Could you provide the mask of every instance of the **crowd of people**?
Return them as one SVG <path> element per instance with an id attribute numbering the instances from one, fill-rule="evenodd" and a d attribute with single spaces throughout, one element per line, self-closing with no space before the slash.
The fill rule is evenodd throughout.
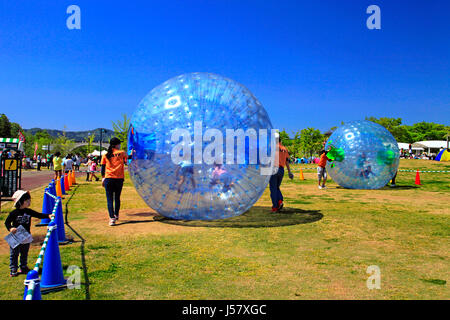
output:
<path id="1" fill-rule="evenodd" d="M 86 174 L 86 180 L 91 182 L 93 177 L 98 181 L 101 179 L 96 175 L 99 162 L 101 166 L 102 185 L 105 189 L 107 201 L 107 206 L 110 220 L 109 225 L 114 226 L 119 218 L 120 204 L 120 198 L 124 180 L 124 168 L 128 158 L 125 152 L 120 149 L 121 140 L 112 137 L 107 153 L 103 155 L 101 159 L 95 156 L 83 158 L 80 155 L 68 153 L 64 158 L 59 151 L 52 154 L 46 155 L 45 160 L 48 169 L 55 171 L 55 179 L 62 176 L 63 171 L 66 173 L 72 170 L 79 170 L 81 165 L 87 167 Z M 31 218 L 52 218 L 54 215 L 43 214 L 30 209 L 31 201 L 31 196 L 29 191 L 21 190 L 17 190 L 12 197 L 14 204 L 14 210 L 10 212 L 5 221 L 5 225 L 8 231 L 15 234 L 21 226 L 30 234 Z M 30 243 L 24 243 L 14 247 L 10 247 L 10 276 L 15 277 L 21 274 L 25 274 L 30 270 L 28 267 L 28 254 Z M 42 156 L 38 154 L 37 161 L 42 160 Z M 38 161 L 37 171 L 41 169 Z"/>

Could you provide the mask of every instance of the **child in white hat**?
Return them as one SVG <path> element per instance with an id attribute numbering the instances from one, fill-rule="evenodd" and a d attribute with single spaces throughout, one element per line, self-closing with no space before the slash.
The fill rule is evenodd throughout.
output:
<path id="1" fill-rule="evenodd" d="M 9 232 L 16 233 L 18 227 L 21 225 L 30 233 L 31 217 L 42 219 L 48 218 L 53 219 L 54 215 L 45 214 L 37 212 L 29 208 L 31 204 L 31 194 L 27 191 L 19 190 L 14 193 L 12 197 L 15 209 L 9 214 L 5 221 L 5 225 Z M 20 253 L 20 273 L 27 274 L 29 270 L 27 263 L 28 253 L 30 245 L 29 243 L 25 244 L 21 244 L 15 248 L 10 247 L 10 276 L 14 277 L 18 275 L 18 259 Z"/>

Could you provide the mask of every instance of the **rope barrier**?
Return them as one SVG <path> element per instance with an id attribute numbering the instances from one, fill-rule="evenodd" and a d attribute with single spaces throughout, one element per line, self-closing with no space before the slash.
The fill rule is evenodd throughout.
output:
<path id="1" fill-rule="evenodd" d="M 38 275 L 39 270 L 41 264 L 44 257 L 48 242 L 52 232 L 57 229 L 57 225 L 52 225 L 54 226 L 49 226 L 40 251 L 34 267 L 31 272 L 35 272 L 37 278 L 31 279 L 27 279 L 23 282 L 27 289 L 25 300 L 33 300 L 33 297 L 35 289 L 40 282 Z M 55 220 L 56 211 L 62 200 L 59 197 L 55 197 L 47 192 L 44 192 L 48 195 L 56 199 L 56 201 L 52 211 L 53 219 L 52 217 L 51 222 Z"/>
<path id="2" fill-rule="evenodd" d="M 48 227 L 48 230 L 46 235 L 42 246 L 37 260 L 36 259 L 36 263 L 33 269 L 38 272 L 40 267 L 40 265 L 44 256 L 46 247 L 47 247 L 47 243 L 52 231 L 56 229 L 57 228 L 56 224 L 55 226 Z M 52 221 L 54 220 L 53 218 Z M 55 206 L 56 208 L 56 205 Z"/>
<path id="3" fill-rule="evenodd" d="M 444 171 L 446 170 L 438 171 L 420 171 L 420 170 L 417 172 L 421 173 L 450 173 L 450 171 Z M 416 172 L 418 171 L 416 170 L 405 170 L 401 169 L 403 170 L 397 170 L 400 172 Z"/>
<path id="4" fill-rule="evenodd" d="M 450 173 L 450 171 L 446 170 L 422 171 L 419 170 L 419 173 Z M 399 169 L 398 172 L 417 172 L 417 170 L 413 170 Z M 315 168 L 302 168 L 303 171 L 308 170 L 317 170 L 316 166 Z M 295 169 L 291 169 L 292 172 L 299 172 L 300 170 L 299 171 L 296 167 Z"/>
<path id="5" fill-rule="evenodd" d="M 34 279 L 36 280 L 25 280 L 24 283 L 28 288 L 27 294 L 25 300 L 32 300 L 34 292 L 36 286 L 39 282 L 39 279 Z"/>
<path id="6" fill-rule="evenodd" d="M 48 193 L 50 192 L 45 192 L 46 194 L 56 200 L 58 199 L 58 197 L 53 195 L 54 194 Z"/>

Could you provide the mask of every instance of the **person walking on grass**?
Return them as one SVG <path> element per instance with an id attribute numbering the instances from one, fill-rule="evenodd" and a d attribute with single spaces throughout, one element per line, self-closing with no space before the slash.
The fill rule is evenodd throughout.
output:
<path id="1" fill-rule="evenodd" d="M 89 167 L 89 181 L 92 181 L 92 178 L 95 178 L 97 182 L 98 180 L 99 182 L 99 177 L 97 177 L 95 173 L 97 170 L 97 159 L 93 158 L 90 163 L 88 161 Z"/>
<path id="2" fill-rule="evenodd" d="M 62 174 L 63 165 L 62 164 L 61 154 L 60 152 L 56 152 L 53 158 L 53 166 L 55 174 L 54 178 L 56 182 L 57 177 L 61 178 Z"/>
<path id="3" fill-rule="evenodd" d="M 19 190 L 14 193 L 12 197 L 15 209 L 9 214 L 5 221 L 5 225 L 8 231 L 14 234 L 17 232 L 17 227 L 22 226 L 30 234 L 31 220 L 32 217 L 40 219 L 44 219 L 48 218 L 53 219 L 54 215 L 52 214 L 45 214 L 37 212 L 29 208 L 31 204 L 31 194 L 27 191 Z M 30 243 L 26 243 L 24 244 L 20 244 L 14 248 L 10 247 L 10 276 L 15 278 L 19 274 L 27 274 L 30 270 L 27 265 L 28 253 L 30 247 Z M 18 273 L 18 264 L 19 254 L 20 256 L 20 270 Z"/>
<path id="4" fill-rule="evenodd" d="M 283 196 L 281 192 L 280 188 L 284 175 L 284 167 L 286 166 L 288 170 L 288 175 L 291 180 L 293 179 L 293 175 L 291 172 L 289 164 L 289 154 L 287 148 L 283 146 L 279 138 L 279 133 L 276 133 L 277 144 L 279 161 L 278 162 L 278 167 L 276 171 L 270 178 L 269 183 L 270 191 L 270 195 L 272 202 L 272 212 L 279 212 L 283 207 Z"/>
<path id="5" fill-rule="evenodd" d="M 318 164 L 317 170 L 318 178 L 318 188 L 321 189 L 326 189 L 325 182 L 326 184 L 327 177 L 326 164 L 328 160 L 331 160 L 327 157 L 327 153 L 325 150 L 321 150 L 320 153 L 320 158 Z M 322 180 L 322 185 L 321 183 Z"/>
<path id="6" fill-rule="evenodd" d="M 102 156 L 101 164 L 102 184 L 105 188 L 106 194 L 108 211 L 110 219 L 109 224 L 110 226 L 114 226 L 119 217 L 120 205 L 120 198 L 124 180 L 124 167 L 128 158 L 125 151 L 121 150 L 120 147 L 121 142 L 118 138 L 114 137 L 110 141 L 107 153 Z"/>

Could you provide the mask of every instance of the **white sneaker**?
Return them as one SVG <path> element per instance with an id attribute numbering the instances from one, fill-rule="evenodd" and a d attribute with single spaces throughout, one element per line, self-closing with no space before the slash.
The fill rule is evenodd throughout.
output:
<path id="1" fill-rule="evenodd" d="M 321 187 L 319 184 L 318 189 L 322 189 L 322 185 Z"/>
<path id="2" fill-rule="evenodd" d="M 110 219 L 109 224 L 109 226 L 115 226 L 116 220 L 114 219 Z"/>

